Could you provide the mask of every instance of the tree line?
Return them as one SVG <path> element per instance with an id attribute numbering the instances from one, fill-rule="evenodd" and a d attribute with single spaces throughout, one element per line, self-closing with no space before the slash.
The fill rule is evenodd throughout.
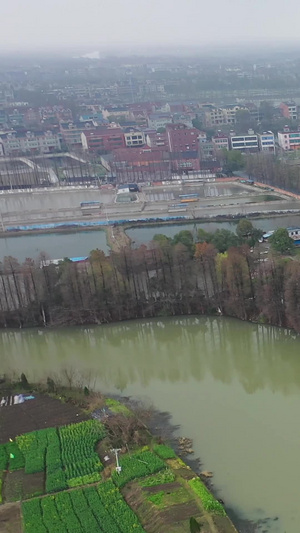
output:
<path id="1" fill-rule="evenodd" d="M 137 318 L 197 314 L 219 314 L 281 326 L 291 327 L 300 330 L 300 261 L 273 252 L 267 257 L 260 254 L 260 247 L 251 247 L 251 235 L 244 229 L 244 235 L 237 236 L 238 240 L 233 244 L 229 238 L 227 250 L 218 248 L 217 242 L 201 232 L 194 238 L 191 232 L 181 232 L 171 240 L 158 235 L 147 247 L 143 245 L 136 249 L 125 247 L 119 252 L 111 252 L 109 256 L 98 250 L 92 251 L 87 262 L 74 263 L 67 259 L 56 265 L 43 266 L 29 258 L 21 264 L 9 256 L 0 265 L 0 327 L 12 327 L 97 324 Z"/>

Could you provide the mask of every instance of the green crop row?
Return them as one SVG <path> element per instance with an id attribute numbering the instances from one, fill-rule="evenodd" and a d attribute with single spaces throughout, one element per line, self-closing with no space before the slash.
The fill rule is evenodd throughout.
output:
<path id="1" fill-rule="evenodd" d="M 166 464 L 158 457 L 154 454 L 148 451 L 137 453 L 132 455 L 120 456 L 120 466 L 122 467 L 122 471 L 119 473 L 114 471 L 112 475 L 112 479 L 117 487 L 123 487 L 125 484 L 134 479 L 144 477 L 157 472 L 165 468 L 166 468 Z"/>
<path id="2" fill-rule="evenodd" d="M 17 437 L 16 440 L 0 446 L 0 470 L 5 470 L 8 466 L 9 470 L 17 470 L 25 467 L 25 473 L 34 473 L 46 470 L 46 492 L 55 492 L 63 490 L 69 486 L 73 487 L 83 483 L 98 482 L 101 478 L 99 472 L 104 468 L 95 449 L 96 443 L 105 436 L 104 425 L 94 419 L 84 422 L 63 427 L 59 429 L 53 428 L 27 433 Z"/>
<path id="3" fill-rule="evenodd" d="M 99 482 L 101 479 L 101 474 L 97 472 L 94 472 L 94 473 L 81 476 L 70 479 L 67 481 L 68 487 L 72 488 L 73 487 Z"/>
<path id="4" fill-rule="evenodd" d="M 120 533 L 120 530 L 117 524 L 111 515 L 109 506 L 105 506 L 102 502 L 98 493 L 95 487 L 86 487 L 83 491 L 85 497 L 89 505 L 89 506 L 97 520 L 100 527 L 103 532 L 116 533 Z"/>
<path id="5" fill-rule="evenodd" d="M 60 440 L 57 432 L 54 427 L 47 435 L 46 462 L 46 492 L 54 492 L 58 491 L 63 490 L 67 487 L 66 476 L 63 467 L 61 457 L 61 453 Z"/>
<path id="6" fill-rule="evenodd" d="M 109 481 L 101 484 L 97 488 L 93 486 L 68 492 L 62 492 L 58 494 L 23 502 L 22 509 L 25 533 L 104 533 L 145 533 L 136 515 L 127 504 L 119 491 L 110 480 Z"/>
<path id="7" fill-rule="evenodd" d="M 170 447 L 166 445 L 162 444 L 158 444 L 153 446 L 153 451 L 162 459 L 169 459 L 176 458 L 176 455 L 173 449 Z"/>
<path id="8" fill-rule="evenodd" d="M 92 510 L 89 506 L 88 502 L 84 495 L 83 490 L 79 489 L 81 490 L 75 491 L 71 491 L 70 495 L 73 508 L 79 520 L 81 527 L 81 531 L 84 533 L 94 533 L 103 530 L 99 528 L 99 524 Z"/>
<path id="9" fill-rule="evenodd" d="M 205 510 L 221 515 L 225 516 L 226 512 L 220 502 L 217 501 L 205 486 L 202 481 L 198 478 L 194 478 L 188 482 L 192 489 L 195 493 L 201 500 L 203 506 Z"/>
<path id="10" fill-rule="evenodd" d="M 69 492 L 62 492 L 54 496 L 57 510 L 60 517 L 64 524 L 66 531 L 74 533 L 81 533 L 81 526 L 79 520 L 76 515 L 73 508 Z"/>
<path id="11" fill-rule="evenodd" d="M 10 441 L 9 443 L 0 445 L 0 471 L 6 470 L 8 467 L 11 471 L 15 470 L 23 469 L 25 462 L 24 457 L 17 444 L 15 441 Z"/>
<path id="12" fill-rule="evenodd" d="M 47 437 L 48 433 L 53 432 L 53 429 L 46 429 L 44 430 L 36 431 L 18 436 L 16 439 L 18 445 L 25 457 L 25 473 L 34 473 L 43 471 L 45 468 L 45 455 L 48 442 Z"/>
<path id="13" fill-rule="evenodd" d="M 175 479 L 175 475 L 173 471 L 169 469 L 167 469 L 154 475 L 150 477 L 140 480 L 139 485 L 143 487 L 148 487 L 160 485 L 168 483 L 172 483 Z"/>
<path id="14" fill-rule="evenodd" d="M 49 533 L 65 533 L 65 527 L 61 519 L 56 507 L 55 500 L 55 496 L 50 496 L 41 499 L 42 517 L 43 522 L 46 528 Z"/>
<path id="15" fill-rule="evenodd" d="M 12 471 L 19 470 L 25 467 L 25 460 L 24 456 L 15 441 L 13 441 L 6 444 L 6 449 L 8 454 L 9 460 L 9 470 Z"/>
<path id="16" fill-rule="evenodd" d="M 0 505 L 2 502 L 2 495 L 3 479 L 3 471 L 0 471 Z"/>
<path id="17" fill-rule="evenodd" d="M 117 525 L 121 533 L 143 533 L 144 531 L 137 517 L 130 507 L 127 505 L 120 492 L 111 481 L 104 482 L 98 486 L 98 491 L 102 504 L 107 508 L 110 515 Z"/>
<path id="18" fill-rule="evenodd" d="M 25 533 L 48 533 L 43 521 L 41 503 L 41 499 L 33 499 L 22 503 L 22 509 L 24 528 Z"/>
<path id="19" fill-rule="evenodd" d="M 94 474 L 99 474 L 103 467 L 98 455 L 95 451 L 95 447 L 97 443 L 105 437 L 105 430 L 103 424 L 95 420 L 87 421 L 62 427 L 58 430 L 61 448 L 61 454 L 62 462 L 65 468 L 66 478 L 68 482 L 69 486 L 77 486 L 79 478 L 90 476 Z M 100 476 L 94 478 L 90 478 L 96 481 L 99 480 Z"/>
<path id="20" fill-rule="evenodd" d="M 0 447 L 0 469 L 1 471 L 6 470 L 8 463 L 8 455 L 7 451 L 6 446 L 5 444 L 1 444 Z"/>

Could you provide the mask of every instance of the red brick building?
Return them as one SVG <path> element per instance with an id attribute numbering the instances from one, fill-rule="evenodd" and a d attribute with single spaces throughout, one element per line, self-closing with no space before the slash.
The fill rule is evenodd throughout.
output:
<path id="1" fill-rule="evenodd" d="M 198 130 L 195 128 L 189 128 L 182 124 L 169 124 L 166 128 L 166 134 L 169 150 L 171 152 L 187 152 L 189 151 L 194 152 L 198 152 L 199 146 Z"/>
<path id="2" fill-rule="evenodd" d="M 141 181 L 159 181 L 170 178 L 171 174 L 169 154 L 157 149 L 152 150 L 149 147 L 145 148 L 128 148 L 115 150 L 110 161 L 110 167 L 112 172 L 116 177 L 118 183 L 134 182 Z"/>
<path id="3" fill-rule="evenodd" d="M 82 144 L 83 149 L 88 150 L 92 152 L 110 152 L 119 148 L 125 148 L 125 141 L 124 134 L 121 128 L 113 127 L 99 127 L 101 128 L 96 128 L 92 131 L 86 131 L 82 132 L 81 136 Z"/>

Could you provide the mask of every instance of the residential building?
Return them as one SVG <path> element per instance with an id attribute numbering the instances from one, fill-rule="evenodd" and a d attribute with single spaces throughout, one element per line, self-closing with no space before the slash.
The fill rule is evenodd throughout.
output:
<path id="1" fill-rule="evenodd" d="M 145 133 L 134 128 L 125 128 L 124 134 L 125 144 L 127 147 L 142 146 L 146 144 L 146 142 Z"/>
<path id="2" fill-rule="evenodd" d="M 291 120 L 297 120 L 298 118 L 297 106 L 295 102 L 282 102 L 279 106 L 282 116 Z"/>
<path id="3" fill-rule="evenodd" d="M 157 130 L 161 128 L 165 128 L 167 125 L 172 123 L 172 118 L 171 114 L 167 113 L 163 113 L 157 114 L 159 113 L 153 113 L 155 114 L 150 114 L 148 117 L 148 126 L 149 128 Z"/>
<path id="4" fill-rule="evenodd" d="M 102 111 L 92 111 L 88 113 L 84 113 L 80 115 L 79 120 L 81 122 L 87 122 L 91 121 L 95 122 L 100 125 L 106 122 L 107 122 L 104 118 L 101 112 Z"/>
<path id="5" fill-rule="evenodd" d="M 8 120 L 10 124 L 14 127 L 19 126 L 23 126 L 24 124 L 24 113 L 18 110 L 19 109 L 14 109 L 12 112 L 8 113 Z"/>
<path id="6" fill-rule="evenodd" d="M 260 151 L 264 152 L 275 153 L 275 137 L 273 133 L 274 132 L 269 131 L 267 132 L 263 132 L 263 134 L 258 134 L 259 143 L 259 147 Z"/>
<path id="7" fill-rule="evenodd" d="M 244 106 L 234 105 L 230 105 L 226 107 L 222 108 L 221 107 L 217 107 L 211 104 L 207 104 L 201 107 L 204 115 L 204 121 L 207 127 L 222 125 L 235 124 L 236 122 L 236 115 L 237 111 L 244 110 L 248 110 Z"/>
<path id="8" fill-rule="evenodd" d="M 288 127 L 285 127 L 283 131 L 282 132 L 278 132 L 278 143 L 281 149 L 287 151 L 292 150 L 296 150 L 300 149 L 300 131 L 290 131 Z"/>
<path id="9" fill-rule="evenodd" d="M 192 122 L 195 117 L 195 114 L 179 113 L 174 113 L 172 116 L 172 123 L 177 124 L 183 124 L 189 128 L 193 128 L 193 122 Z"/>
<path id="10" fill-rule="evenodd" d="M 229 150 L 229 137 L 224 134 L 220 132 L 218 132 L 218 134 L 212 137 L 212 142 L 215 148 L 215 150 L 223 150 L 221 149 Z"/>
<path id="11" fill-rule="evenodd" d="M 108 119 L 109 117 L 113 118 L 117 118 L 121 117 L 125 119 L 133 120 L 133 117 L 131 111 L 126 107 L 112 106 L 108 106 L 107 108 L 102 111 L 102 114 L 105 119 Z"/>
<path id="12" fill-rule="evenodd" d="M 109 152 L 119 148 L 125 148 L 125 141 L 124 134 L 121 128 L 115 127 L 99 127 L 92 130 L 86 130 L 82 132 L 81 136 L 82 146 L 84 150 L 88 150 L 94 152 Z"/>
<path id="13" fill-rule="evenodd" d="M 232 150 L 236 150 L 247 151 L 253 152 L 258 151 L 259 147 L 258 142 L 258 137 L 254 132 L 253 130 L 248 130 L 248 133 L 243 135 L 236 135 L 235 133 L 231 133 L 230 136 L 230 145 Z"/>
<path id="14" fill-rule="evenodd" d="M 60 130 L 62 138 L 63 143 L 67 146 L 67 148 L 71 150 L 82 149 L 82 141 L 81 136 L 82 132 L 87 131 L 92 131 L 96 128 L 92 120 L 88 122 L 60 122 Z"/>
<path id="15" fill-rule="evenodd" d="M 172 172 L 188 174 L 186 173 L 193 171 L 200 171 L 200 162 L 198 150 L 196 151 L 190 151 L 170 152 L 170 158 L 171 168 Z"/>
<path id="16" fill-rule="evenodd" d="M 59 134 L 51 131 L 27 132 L 25 134 L 22 132 L 11 131 L 11 132 L 0 134 L 0 138 L 4 153 L 5 156 L 11 156 L 23 154 L 38 154 L 59 152 L 61 149 L 61 143 Z"/>
<path id="17" fill-rule="evenodd" d="M 166 134 L 170 153 L 171 152 L 198 152 L 199 146 L 199 142 L 198 135 L 199 131 L 195 128 L 189 128 L 183 124 L 169 124 L 166 128 Z"/>
<path id="18" fill-rule="evenodd" d="M 147 146 L 143 148 L 128 148 L 115 150 L 109 160 L 110 171 L 116 178 L 118 183 L 123 183 L 143 181 L 161 181 L 164 179 L 170 179 L 171 175 L 171 169 L 170 165 L 169 154 L 165 153 L 161 150 L 153 150 Z"/>
<path id="19" fill-rule="evenodd" d="M 167 137 L 166 133 L 161 133 L 154 131 L 150 131 L 146 132 L 146 142 L 149 147 L 153 149 L 155 148 L 168 150 L 168 146 Z"/>
<path id="20" fill-rule="evenodd" d="M 215 146 L 213 142 L 211 141 L 207 141 L 199 144 L 200 158 L 201 161 L 206 160 L 214 159 L 215 157 Z"/>
<path id="21" fill-rule="evenodd" d="M 206 142 L 207 140 L 207 136 L 206 132 L 198 130 L 198 139 L 200 143 L 202 142 Z"/>

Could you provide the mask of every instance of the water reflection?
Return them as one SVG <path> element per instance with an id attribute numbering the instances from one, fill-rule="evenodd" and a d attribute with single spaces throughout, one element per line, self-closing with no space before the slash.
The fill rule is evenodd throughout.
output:
<path id="1" fill-rule="evenodd" d="M 78 372 L 89 369 L 107 383 L 114 383 L 121 390 L 137 382 L 148 387 L 152 380 L 167 381 L 172 383 L 188 381 L 192 378 L 200 382 L 207 376 L 228 385 L 237 380 L 248 394 L 252 394 L 259 390 L 268 389 L 287 395 L 300 389 L 300 359 L 299 354 L 300 338 L 290 331 L 271 327 L 249 324 L 230 319 L 216 318 L 181 318 L 173 319 L 127 322 L 119 325 L 84 328 L 75 328 L 51 331 L 39 330 L 1 332 L 0 336 L 1 366 L 3 371 L 21 369 L 40 378 L 50 374 L 54 365 L 56 373 L 60 369 L 75 366 Z"/>

